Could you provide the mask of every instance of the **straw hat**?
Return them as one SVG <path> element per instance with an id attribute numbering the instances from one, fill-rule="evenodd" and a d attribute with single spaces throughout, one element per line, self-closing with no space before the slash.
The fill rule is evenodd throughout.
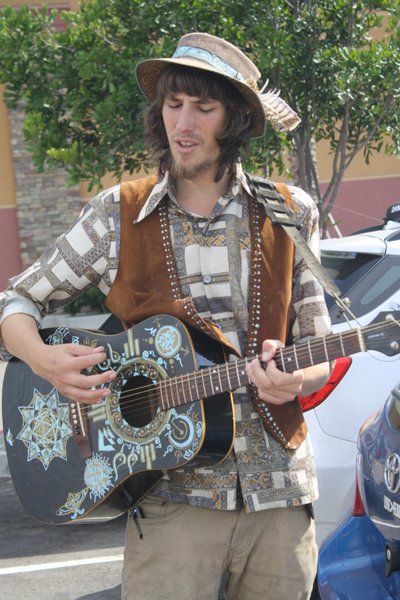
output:
<path id="1" fill-rule="evenodd" d="M 232 44 L 222 39 L 206 33 L 194 32 L 185 35 L 180 39 L 176 50 L 171 58 L 148 59 L 137 64 L 136 71 L 138 82 L 145 96 L 151 100 L 155 99 L 158 80 L 162 72 L 172 63 L 215 73 L 227 78 L 241 92 L 248 104 L 253 114 L 253 127 L 251 137 L 261 137 L 264 133 L 267 120 L 278 131 L 289 131 L 293 129 L 300 123 L 300 119 L 294 111 L 281 99 L 278 91 L 274 90 L 265 92 L 263 87 L 260 91 L 257 84 L 261 76 L 260 72 L 251 60 L 242 52 Z"/>

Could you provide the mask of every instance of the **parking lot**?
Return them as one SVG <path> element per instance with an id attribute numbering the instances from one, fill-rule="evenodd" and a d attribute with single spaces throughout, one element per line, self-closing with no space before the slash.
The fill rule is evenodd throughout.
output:
<path id="1" fill-rule="evenodd" d="M 93 599 L 116 600 L 120 598 L 120 585 L 125 518 L 121 518 L 104 524 L 96 525 L 84 525 L 60 526 L 44 525 L 33 519 L 20 504 L 15 494 L 11 479 L 7 477 L 1 477 L 0 483 L 0 583 L 2 600 L 61 600 Z"/>
<path id="2" fill-rule="evenodd" d="M 125 523 L 125 516 L 97 525 L 80 524 L 64 526 L 56 526 L 43 524 L 32 518 L 20 503 L 15 493 L 7 466 L 4 446 L 3 435 L 0 435 L 0 594 L 2 600 L 117 600 L 120 596 L 120 585 Z M 4 363 L 0 363 L 0 382 L 5 368 Z M 0 430 L 2 430 L 1 417 L 0 413 Z"/>

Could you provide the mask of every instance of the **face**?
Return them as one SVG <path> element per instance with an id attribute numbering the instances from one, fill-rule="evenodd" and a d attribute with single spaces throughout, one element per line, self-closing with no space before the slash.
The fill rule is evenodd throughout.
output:
<path id="1" fill-rule="evenodd" d="M 173 160 L 173 165 L 171 171 L 174 176 L 188 179 L 192 179 L 210 172 L 215 174 L 220 154 L 220 150 L 217 138 L 224 126 L 226 112 L 222 103 L 215 100 L 201 100 L 183 93 L 167 94 L 164 102 L 162 112 L 163 119 Z"/>

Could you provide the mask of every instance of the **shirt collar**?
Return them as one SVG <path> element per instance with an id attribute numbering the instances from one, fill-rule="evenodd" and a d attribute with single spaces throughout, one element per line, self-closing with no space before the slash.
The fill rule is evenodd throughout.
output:
<path id="1" fill-rule="evenodd" d="M 166 172 L 158 181 L 151 192 L 147 200 L 143 206 L 137 218 L 133 223 L 138 223 L 142 221 L 156 209 L 164 198 L 169 197 L 171 201 L 176 203 L 174 191 L 171 179 L 169 172 Z M 238 195 L 242 185 L 248 193 L 250 193 L 244 172 L 240 163 L 236 163 L 235 172 L 230 187 L 225 195 L 218 201 L 222 204 L 226 205 L 230 200 Z"/>

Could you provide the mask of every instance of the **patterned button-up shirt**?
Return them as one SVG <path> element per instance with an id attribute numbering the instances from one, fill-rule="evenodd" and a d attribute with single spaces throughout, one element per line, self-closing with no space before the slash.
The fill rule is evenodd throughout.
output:
<path id="1" fill-rule="evenodd" d="M 167 203 L 172 239 L 180 283 L 184 295 L 191 296 L 200 315 L 215 322 L 232 343 L 241 350 L 245 347 L 247 331 L 247 307 L 250 241 L 245 179 L 239 166 L 228 192 L 218 200 L 210 217 L 206 218 L 183 210 L 176 200 L 168 173 L 155 186 L 137 220 L 145 219 L 162 201 Z M 200 506 L 231 510 L 243 502 L 247 511 L 256 511 L 271 507 L 299 506 L 317 498 L 316 472 L 309 437 L 296 451 L 284 449 L 265 429 L 245 387 L 234 392 L 236 433 L 232 452 L 221 464 L 208 468 L 186 468 L 169 471 L 151 492 L 155 494 Z M 30 314 L 40 323 L 43 315 L 63 306 L 91 285 L 96 285 L 106 295 L 112 284 L 118 268 L 120 220 L 119 209 L 119 185 L 101 193 L 88 203 L 79 220 L 46 251 L 30 268 L 11 280 L 10 287 L 0 297 L 0 320 L 15 312 Z M 296 251 L 293 278 L 292 323 L 292 341 L 307 337 L 322 336 L 330 332 L 330 324 L 321 287 Z M 299 188 L 290 188 L 294 199 L 297 215 L 303 226 L 302 234 L 313 251 L 318 255 L 318 212 L 312 199 Z M 0 348 L 1 358 L 9 358 L 4 348 Z"/>

